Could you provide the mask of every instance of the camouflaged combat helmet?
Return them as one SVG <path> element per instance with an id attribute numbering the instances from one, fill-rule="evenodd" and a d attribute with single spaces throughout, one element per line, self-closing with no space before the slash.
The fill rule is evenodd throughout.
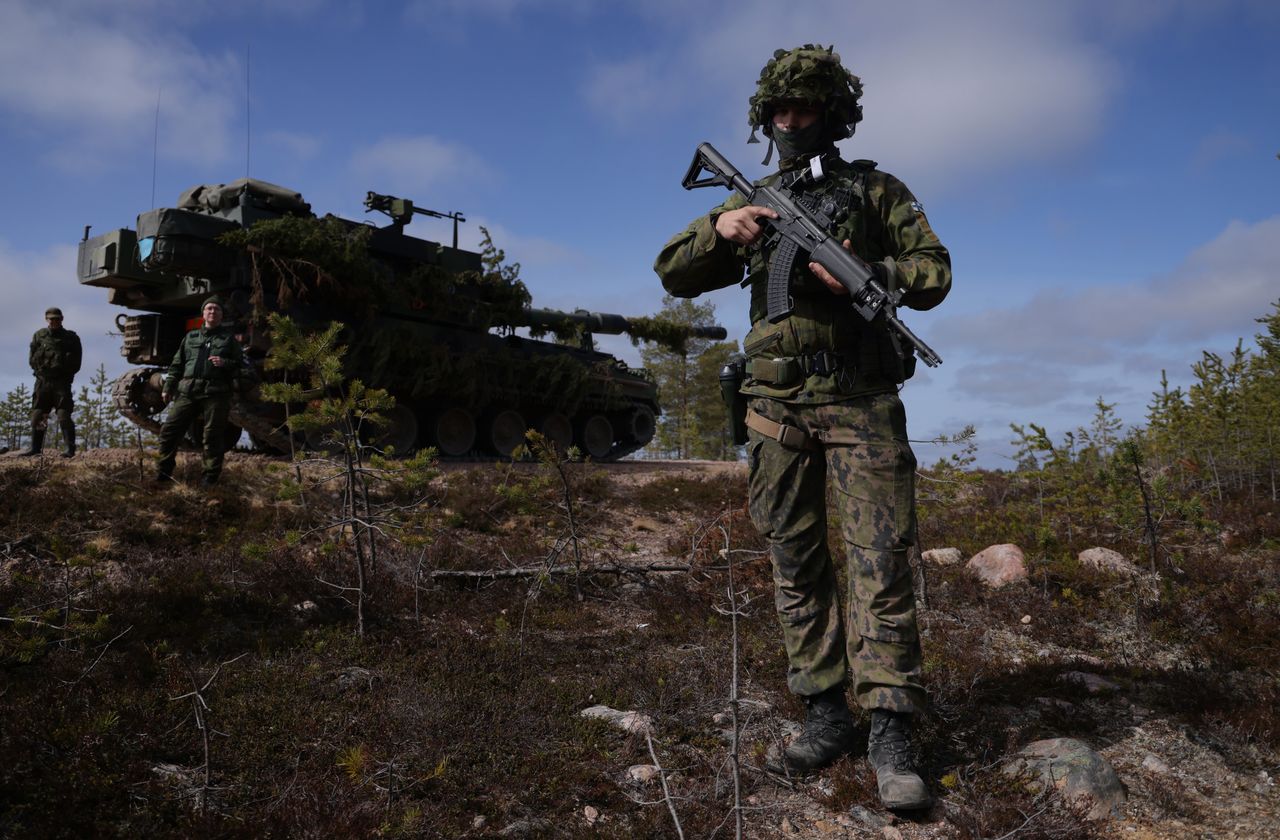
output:
<path id="1" fill-rule="evenodd" d="M 833 48 L 807 44 L 790 50 L 777 50 L 761 71 L 756 92 L 749 100 L 749 122 L 752 127 L 750 142 L 758 142 L 755 132 L 758 127 L 768 136 L 772 136 L 771 115 L 776 103 L 786 100 L 804 101 L 820 107 L 832 141 L 851 136 L 862 117 L 862 108 L 858 103 L 863 91 L 860 79 L 842 66 L 839 54 Z"/>

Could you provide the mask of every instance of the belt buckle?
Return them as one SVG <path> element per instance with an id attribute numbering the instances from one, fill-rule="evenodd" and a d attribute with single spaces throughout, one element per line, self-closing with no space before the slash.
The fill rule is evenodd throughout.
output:
<path id="1" fill-rule="evenodd" d="M 828 376 L 837 372 L 842 366 L 842 360 L 839 355 L 825 349 L 817 352 L 813 356 L 813 369 L 816 374 L 824 376 Z"/>

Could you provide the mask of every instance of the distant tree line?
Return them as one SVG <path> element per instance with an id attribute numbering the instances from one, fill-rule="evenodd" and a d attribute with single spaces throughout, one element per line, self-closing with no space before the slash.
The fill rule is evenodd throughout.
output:
<path id="1" fill-rule="evenodd" d="M 1000 542 L 1010 533 L 1025 533 L 1038 549 L 1049 553 L 1101 536 L 1122 545 L 1140 546 L 1153 567 L 1178 553 L 1178 543 L 1221 522 L 1248 522 L 1256 517 L 1243 514 L 1280 500 L 1280 301 L 1276 301 L 1270 314 L 1257 320 L 1263 327 L 1253 351 L 1240 341 L 1227 357 L 1207 350 L 1191 368 L 1195 379 L 1187 389 L 1170 388 L 1165 374 L 1149 405 L 1146 426 L 1125 429 L 1112 404 L 1099 397 L 1092 422 L 1054 438 L 1038 423 L 1012 424 L 1015 468 L 1011 471 L 976 471 L 972 427 L 947 442 L 964 444 L 960 451 L 923 471 L 921 503 L 930 515 L 945 516 L 945 510 L 980 492 L 990 497 L 989 514 L 978 529 L 983 537 Z"/>

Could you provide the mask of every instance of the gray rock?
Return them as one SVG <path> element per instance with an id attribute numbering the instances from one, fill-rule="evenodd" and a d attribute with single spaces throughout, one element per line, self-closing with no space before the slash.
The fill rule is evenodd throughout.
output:
<path id="1" fill-rule="evenodd" d="M 1167 763 L 1159 757 L 1153 754 L 1148 754 L 1144 759 L 1142 763 L 1142 768 L 1151 772 L 1159 774 L 1165 774 L 1169 773 L 1171 769 Z"/>
<path id="2" fill-rule="evenodd" d="M 1116 683 L 1097 675 L 1079 671 L 1069 671 L 1058 675 L 1057 679 L 1062 682 L 1078 686 L 1084 688 L 1089 695 L 1097 695 L 1109 693 L 1119 690 L 1120 686 Z"/>
<path id="3" fill-rule="evenodd" d="M 642 735 L 652 732 L 652 719 L 648 716 L 635 711 L 619 711 L 603 705 L 595 705 L 582 710 L 579 716 L 603 720 L 630 734 Z"/>
<path id="4" fill-rule="evenodd" d="M 626 777 L 628 781 L 638 784 L 647 784 L 657 778 L 660 769 L 655 765 L 649 764 L 638 764 L 630 766 L 626 772 Z"/>
<path id="5" fill-rule="evenodd" d="M 1142 574 L 1141 570 L 1123 555 L 1111 549 L 1103 547 L 1093 547 L 1079 553 L 1078 560 L 1082 566 L 1125 577 L 1136 577 Z"/>
<path id="6" fill-rule="evenodd" d="M 1087 818 L 1094 820 L 1118 815 L 1126 799 L 1124 788 L 1111 765 L 1100 755 L 1079 740 L 1067 738 L 1036 741 L 1023 748 L 1016 757 L 1004 766 L 1004 771 L 1010 775 L 1025 773 L 1038 780 L 1040 784 L 1054 787 L 1064 800 L 1084 808 Z"/>
<path id="7" fill-rule="evenodd" d="M 1002 544 L 991 546 L 983 550 L 969 560 L 965 567 L 975 574 L 986 584 L 993 588 L 1000 588 L 1010 584 L 1027 580 L 1028 576 L 1024 555 L 1021 549 L 1013 544 Z"/>
<path id="8" fill-rule="evenodd" d="M 849 814 L 855 823 L 873 830 L 879 829 L 888 824 L 888 822 L 885 818 L 861 805 L 855 805 L 850 809 Z"/>
<path id="9" fill-rule="evenodd" d="M 368 669 L 356 666 L 349 666 L 339 669 L 333 673 L 331 682 L 322 688 L 322 694 L 331 698 L 354 691 L 363 692 L 372 689 L 376 674 Z"/>
<path id="10" fill-rule="evenodd" d="M 1059 698 L 1043 697 L 1036 697 L 1033 702 L 1037 708 L 1043 712 L 1052 711 L 1068 715 L 1074 713 L 1076 709 L 1075 705 L 1065 700 Z"/>
<path id="11" fill-rule="evenodd" d="M 921 556 L 924 562 L 930 564 L 940 566 L 948 566 L 957 565 L 962 562 L 963 558 L 961 551 L 957 548 L 951 547 L 944 547 L 923 551 Z"/>

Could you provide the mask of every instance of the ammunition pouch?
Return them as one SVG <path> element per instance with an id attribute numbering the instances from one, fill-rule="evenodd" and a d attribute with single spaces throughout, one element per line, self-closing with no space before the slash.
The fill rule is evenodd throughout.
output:
<path id="1" fill-rule="evenodd" d="M 747 364 L 747 371 L 754 380 L 780 387 L 786 387 L 798 384 L 810 375 L 839 376 L 851 382 L 855 371 L 854 366 L 847 362 L 844 355 L 825 350 L 816 353 L 785 357 L 751 359 Z"/>

